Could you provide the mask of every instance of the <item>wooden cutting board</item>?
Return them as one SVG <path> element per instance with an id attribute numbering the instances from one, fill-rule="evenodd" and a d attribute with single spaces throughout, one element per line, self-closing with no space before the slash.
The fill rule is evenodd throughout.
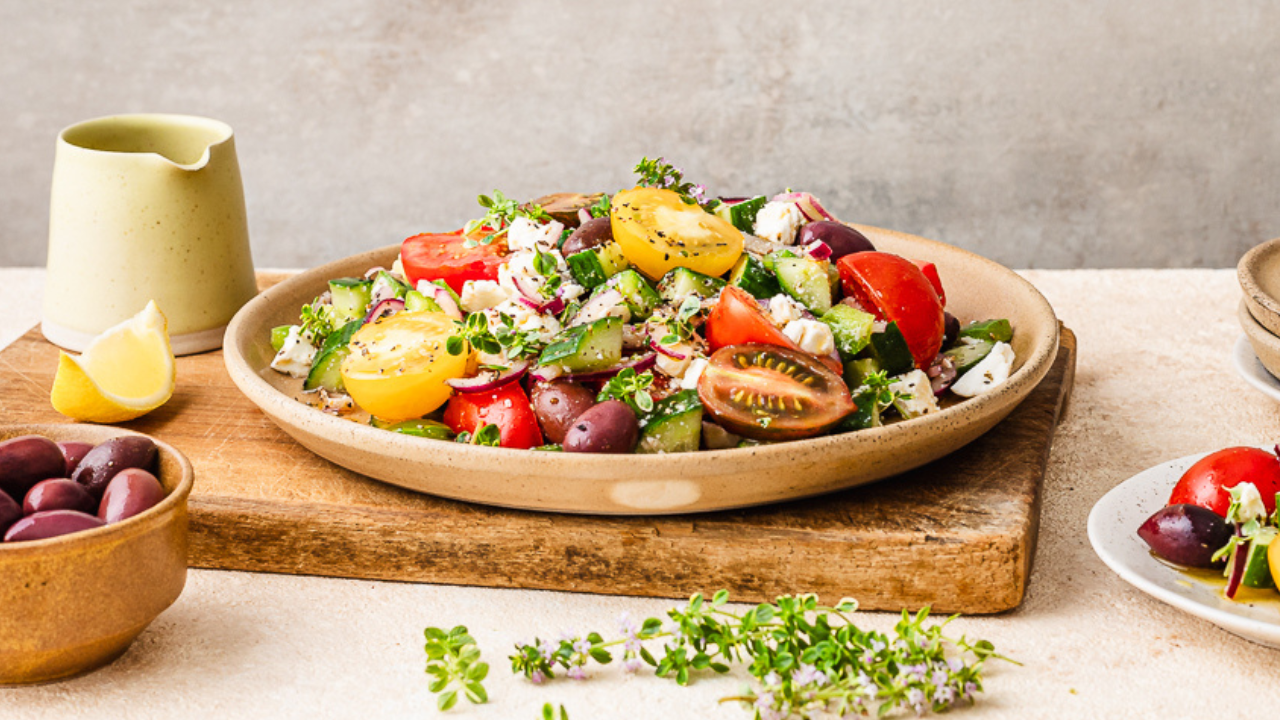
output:
<path id="1" fill-rule="evenodd" d="M 895 610 L 931 605 L 937 612 L 994 613 L 1017 607 L 1025 593 L 1038 529 L 1041 484 L 1054 430 L 1071 390 L 1075 364 L 1075 336 L 1065 328 L 1057 361 L 1036 390 L 998 427 L 953 455 L 902 476 L 831 495 L 757 509 L 671 517 L 601 517 L 545 514 L 479 506 L 414 493 L 355 474 L 313 455 L 277 428 L 230 383 L 219 351 L 178 359 L 178 391 L 165 407 L 123 426 L 162 438 L 189 456 L 197 478 L 190 502 L 192 567 L 422 582 L 665 597 L 729 588 L 735 600 L 758 602 L 786 593 L 815 592 L 826 602 L 853 596 L 867 609 Z M 34 328 L 0 353 L 0 403 L 4 423 L 67 422 L 48 403 L 59 352 Z M 283 276 L 262 276 L 264 288 Z"/>

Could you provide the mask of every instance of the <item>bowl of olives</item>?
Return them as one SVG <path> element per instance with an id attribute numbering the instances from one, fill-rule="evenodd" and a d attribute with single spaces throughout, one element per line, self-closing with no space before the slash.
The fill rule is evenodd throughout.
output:
<path id="1" fill-rule="evenodd" d="M 69 424 L 0 426 L 0 598 L 0 686 L 56 681 L 102 667 L 123 654 L 135 638 L 179 596 L 185 584 L 188 552 L 187 503 L 194 479 L 191 463 L 172 446 L 139 433 L 108 426 Z"/>

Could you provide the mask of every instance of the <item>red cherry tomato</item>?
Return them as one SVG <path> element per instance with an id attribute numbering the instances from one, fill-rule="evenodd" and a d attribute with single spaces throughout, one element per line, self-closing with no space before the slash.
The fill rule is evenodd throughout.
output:
<path id="1" fill-rule="evenodd" d="M 493 424 L 499 427 L 501 447 L 525 449 L 542 445 L 543 439 L 531 402 L 519 382 L 509 382 L 497 389 L 481 392 L 458 393 L 451 397 L 443 415 L 443 420 L 455 433 L 468 432 L 473 433 L 484 424 Z"/>
<path id="2" fill-rule="evenodd" d="M 800 352 L 804 352 L 782 332 L 764 312 L 754 297 L 739 288 L 730 286 L 723 289 L 718 301 L 709 314 L 705 326 L 705 333 L 710 348 L 713 352 L 723 347 L 753 343 L 779 346 Z M 832 358 L 817 358 L 839 375 L 843 370 L 839 363 Z"/>
<path id="3" fill-rule="evenodd" d="M 740 435 L 767 441 L 789 440 L 814 436 L 829 428 L 855 409 L 855 404 L 841 377 L 807 353 L 767 344 L 748 344 L 724 347 L 713 353 L 698 382 L 698 395 L 706 410 L 723 426 Z"/>
<path id="4" fill-rule="evenodd" d="M 914 263 L 899 256 L 881 252 L 861 252 L 842 257 L 837 262 L 844 294 L 854 298 L 865 308 L 875 314 L 879 320 L 896 323 L 912 353 L 917 368 L 928 368 L 941 348 L 944 331 L 944 316 L 939 294 L 926 276 Z"/>
<path id="5" fill-rule="evenodd" d="M 499 266 L 506 260 L 507 246 L 502 238 L 494 239 L 488 246 L 479 242 L 493 232 L 487 228 L 482 228 L 465 237 L 460 230 L 449 233 L 415 235 L 405 240 L 401 248 L 401 259 L 407 278 L 415 287 L 419 280 L 443 280 L 457 293 L 461 293 L 466 280 L 497 280 Z M 474 247 L 465 247 L 468 240 L 477 241 Z"/>
<path id="6" fill-rule="evenodd" d="M 1276 492 L 1280 492 L 1280 460 L 1276 453 L 1249 447 L 1232 447 L 1212 453 L 1194 464 L 1180 478 L 1173 491 L 1168 504 L 1190 504 L 1203 507 L 1225 517 L 1230 503 L 1230 496 L 1226 490 L 1242 482 L 1254 483 L 1269 514 L 1275 511 Z"/>
<path id="7" fill-rule="evenodd" d="M 917 266 L 935 289 L 943 308 L 946 306 L 946 296 L 937 267 L 934 263 L 917 260 L 911 260 Z"/>

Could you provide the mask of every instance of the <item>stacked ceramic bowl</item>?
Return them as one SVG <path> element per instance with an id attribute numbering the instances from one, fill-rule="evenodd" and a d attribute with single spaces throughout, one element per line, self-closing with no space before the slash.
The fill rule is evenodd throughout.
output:
<path id="1" fill-rule="evenodd" d="M 1238 318 L 1250 346 L 1257 360 L 1272 377 L 1267 379 L 1273 381 L 1280 377 L 1280 239 L 1274 239 L 1257 246 L 1244 255 L 1238 265 L 1238 278 L 1243 291 L 1243 297 L 1238 309 Z M 1240 355 L 1244 354 L 1244 347 L 1237 349 L 1237 365 L 1247 364 L 1248 359 L 1241 360 Z M 1241 372 L 1247 376 L 1246 369 L 1242 367 Z"/>

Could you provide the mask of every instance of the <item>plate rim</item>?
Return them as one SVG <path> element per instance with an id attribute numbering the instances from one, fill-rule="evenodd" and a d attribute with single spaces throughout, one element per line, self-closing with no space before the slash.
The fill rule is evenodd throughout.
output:
<path id="1" fill-rule="evenodd" d="M 1262 364 L 1251 344 L 1248 335 L 1242 332 L 1238 337 L 1232 351 L 1232 364 L 1237 373 L 1247 384 L 1271 398 L 1280 401 L 1280 380 L 1271 375 Z"/>

